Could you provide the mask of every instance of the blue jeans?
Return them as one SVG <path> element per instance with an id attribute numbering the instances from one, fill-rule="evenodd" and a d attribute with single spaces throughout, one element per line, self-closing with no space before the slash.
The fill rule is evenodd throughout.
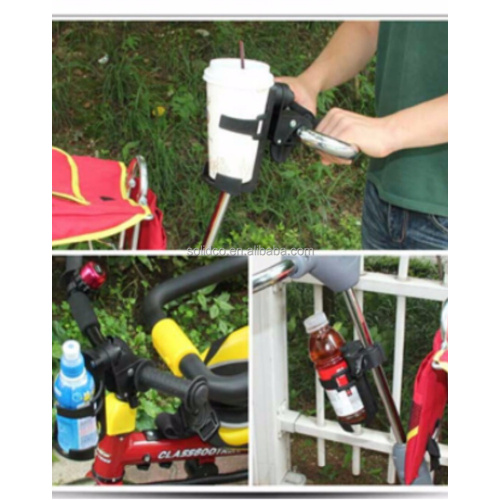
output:
<path id="1" fill-rule="evenodd" d="M 409 210 L 394 206 L 380 199 L 377 189 L 373 183 L 367 181 L 363 211 L 362 234 L 363 249 L 391 250 L 448 250 L 448 218 Z"/>

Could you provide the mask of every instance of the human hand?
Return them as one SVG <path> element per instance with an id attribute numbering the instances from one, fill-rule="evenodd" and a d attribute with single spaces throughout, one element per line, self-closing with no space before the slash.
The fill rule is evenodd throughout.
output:
<path id="1" fill-rule="evenodd" d="M 353 145 L 368 156 L 376 158 L 382 158 L 387 156 L 393 152 L 392 141 L 392 135 L 387 120 L 383 118 L 374 118 L 365 116 L 338 108 L 332 108 L 321 121 L 316 130 L 326 135 Z M 324 153 L 320 153 L 321 161 L 324 165 L 335 164 L 351 164 L 351 161 L 335 157 Z"/>
<path id="2" fill-rule="evenodd" d="M 317 102 L 318 92 L 311 88 L 312 87 L 299 76 L 297 77 L 279 77 L 275 78 L 276 82 L 287 84 L 295 95 L 295 101 L 300 105 L 312 112 L 315 116 L 317 109 Z"/>

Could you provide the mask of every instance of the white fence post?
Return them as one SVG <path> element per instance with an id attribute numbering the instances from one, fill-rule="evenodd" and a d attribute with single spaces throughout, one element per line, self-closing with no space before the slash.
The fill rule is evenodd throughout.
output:
<path id="1" fill-rule="evenodd" d="M 351 463 L 352 473 L 355 476 L 359 476 L 361 473 L 361 448 L 353 445 L 352 450 L 352 459 Z M 355 293 L 357 300 L 362 311 L 363 309 L 364 295 L 362 290 L 356 290 Z M 358 434 L 358 435 L 362 433 L 364 428 L 360 425 L 353 426 L 354 433 Z M 364 273 L 364 257 L 361 257 L 360 262 L 360 275 L 362 276 Z M 355 340 L 358 339 L 357 329 L 354 327 L 353 335 Z"/>
<path id="2" fill-rule="evenodd" d="M 253 412 L 251 445 L 254 467 L 254 483 L 264 485 L 281 484 L 291 467 L 290 448 L 290 435 L 281 430 L 279 418 L 281 413 L 288 409 L 288 364 L 287 331 L 286 286 L 282 284 L 252 295 L 252 386 L 251 397 Z M 274 264 L 276 260 L 254 258 L 252 264 L 252 274 Z"/>
<path id="3" fill-rule="evenodd" d="M 396 310 L 395 329 L 394 364 L 392 386 L 392 395 L 398 412 L 400 412 L 401 406 L 402 385 L 403 377 L 404 353 L 406 318 L 406 297 L 402 295 L 398 295 L 396 301 Z M 406 281 L 408 277 L 410 258 L 406 257 L 400 257 L 398 271 L 398 280 L 402 281 Z M 396 473 L 391 454 L 388 463 L 388 471 L 387 480 L 389 484 L 394 484 L 396 480 Z"/>
<path id="4" fill-rule="evenodd" d="M 324 390 L 319 380 L 316 370 L 315 371 L 316 404 L 316 419 L 318 426 L 325 426 L 325 395 Z M 323 297 L 323 285 L 314 285 L 314 313 L 321 312 L 324 310 Z M 324 439 L 318 438 L 317 441 L 317 459 L 319 467 L 324 467 L 326 463 L 326 444 Z"/>

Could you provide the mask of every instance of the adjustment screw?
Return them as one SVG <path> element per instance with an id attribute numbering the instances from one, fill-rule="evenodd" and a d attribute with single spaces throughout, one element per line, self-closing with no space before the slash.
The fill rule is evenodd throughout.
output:
<path id="1" fill-rule="evenodd" d="M 290 127 L 293 128 L 295 128 L 297 126 L 297 122 L 294 120 L 293 119 L 290 123 Z"/>
<path id="2" fill-rule="evenodd" d="M 132 377 L 134 374 L 134 370 L 135 369 L 131 368 L 127 371 L 127 375 L 130 377 Z"/>

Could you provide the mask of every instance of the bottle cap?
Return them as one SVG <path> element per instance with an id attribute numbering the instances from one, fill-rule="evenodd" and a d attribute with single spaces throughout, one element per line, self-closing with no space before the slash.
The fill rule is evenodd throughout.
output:
<path id="1" fill-rule="evenodd" d="M 303 323 L 307 333 L 310 334 L 325 326 L 329 325 L 328 318 L 324 312 L 319 312 L 305 319 Z"/>
<path id="2" fill-rule="evenodd" d="M 61 370 L 64 375 L 70 378 L 81 376 L 85 369 L 83 356 L 82 356 L 79 342 L 74 340 L 69 340 L 64 343 L 62 347 Z"/>
<path id="3" fill-rule="evenodd" d="M 78 364 L 79 360 L 80 360 L 81 350 L 79 342 L 73 340 L 69 340 L 63 343 L 62 349 L 64 358 L 68 365 L 74 365 Z"/>

